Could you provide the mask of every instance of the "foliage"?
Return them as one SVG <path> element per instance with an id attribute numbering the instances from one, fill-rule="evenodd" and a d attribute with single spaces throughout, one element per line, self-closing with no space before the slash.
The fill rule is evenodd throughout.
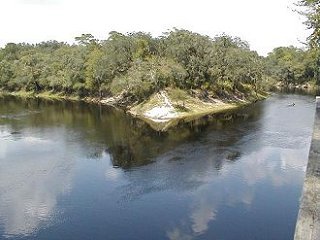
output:
<path id="1" fill-rule="evenodd" d="M 293 85 L 302 84 L 316 79 L 318 74 L 318 68 L 316 60 L 317 51 L 314 49 L 310 49 L 306 51 L 293 47 L 280 47 L 275 49 L 270 53 L 266 59 L 266 74 L 277 81 L 280 81 L 286 85 Z"/>
<path id="2" fill-rule="evenodd" d="M 312 33 L 309 37 L 309 43 L 311 47 L 314 51 L 312 53 L 316 63 L 315 75 L 316 83 L 319 87 L 320 85 L 320 1 L 318 0 L 300 0 L 299 5 L 305 9 L 305 10 L 301 12 L 305 17 L 306 15 L 307 21 L 304 23 L 309 27 L 307 28 L 312 29 Z"/>
<path id="3" fill-rule="evenodd" d="M 219 95 L 227 93 L 232 94 L 241 92 L 245 94 L 251 91 L 258 93 L 266 84 L 266 79 L 275 79 L 289 83 L 299 83 L 313 79 L 318 75 L 317 64 L 314 60 L 318 53 L 314 50 L 305 51 L 294 48 L 277 48 L 266 58 L 261 57 L 255 52 L 250 50 L 248 43 L 238 38 L 223 34 L 213 38 L 185 30 L 174 29 L 157 38 L 152 37 L 149 33 L 137 32 L 124 34 L 113 31 L 106 40 L 96 40 L 92 34 L 83 34 L 75 39 L 77 44 L 70 45 L 65 43 L 54 41 L 43 42 L 38 44 L 16 44 L 10 43 L 0 50 L 0 89 L 10 91 L 54 92 L 64 95 L 71 95 L 101 97 L 120 94 L 124 92 L 133 99 L 139 101 L 146 99 L 149 95 L 168 87 L 186 90 L 197 89 L 204 91 L 211 91 L 215 94 Z"/>
<path id="4" fill-rule="evenodd" d="M 305 11 L 301 12 L 303 15 L 307 17 L 307 21 L 305 23 L 308 27 L 308 28 L 313 30 L 313 31 L 309 38 L 311 46 L 316 48 L 320 48 L 320 1 L 318 0 L 301 0 L 299 3 L 300 7 L 304 7 Z"/>

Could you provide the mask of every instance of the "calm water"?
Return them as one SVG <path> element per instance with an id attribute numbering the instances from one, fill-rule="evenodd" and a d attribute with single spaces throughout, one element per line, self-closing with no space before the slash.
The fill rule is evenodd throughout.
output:
<path id="1" fill-rule="evenodd" d="M 121 112 L 104 107 L 75 103 L 18 100 L 13 98 L 0 98 L 0 239 L 160 239 L 215 239 L 224 240 L 275 239 L 284 240 L 293 238 L 294 229 L 312 132 L 314 113 L 314 100 L 313 96 L 277 94 L 268 99 L 240 111 L 201 121 L 197 124 L 183 125 L 164 134 L 157 134 L 139 120 L 135 120 Z M 297 104 L 293 107 L 287 107 L 292 102 Z"/>

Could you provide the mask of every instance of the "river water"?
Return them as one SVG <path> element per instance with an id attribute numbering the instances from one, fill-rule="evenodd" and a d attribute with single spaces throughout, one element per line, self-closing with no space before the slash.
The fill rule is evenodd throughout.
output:
<path id="1" fill-rule="evenodd" d="M 274 94 L 268 99 L 238 111 L 207 118 L 188 124 L 182 124 L 166 133 L 157 133 L 139 120 L 134 119 L 118 110 L 81 103 L 34 100 L 23 101 L 15 98 L 0 98 L 0 239 L 126 239 L 215 239 L 224 240 L 275 239 L 284 240 L 293 238 L 294 230 L 312 133 L 315 104 L 314 96 L 287 94 Z M 294 102 L 295 107 L 287 106 Z"/>

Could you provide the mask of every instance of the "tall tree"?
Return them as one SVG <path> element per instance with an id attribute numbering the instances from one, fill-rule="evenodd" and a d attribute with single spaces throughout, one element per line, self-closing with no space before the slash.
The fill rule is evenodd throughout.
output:
<path id="1" fill-rule="evenodd" d="M 317 66 L 316 73 L 316 77 L 318 86 L 320 86 L 320 0 L 302 0 L 298 3 L 302 6 L 306 8 L 306 11 L 305 11 L 301 13 L 307 17 L 307 21 L 304 23 L 309 27 L 307 28 L 312 29 L 312 33 L 309 37 L 311 47 L 315 49 L 316 49 L 317 53 L 316 58 Z"/>

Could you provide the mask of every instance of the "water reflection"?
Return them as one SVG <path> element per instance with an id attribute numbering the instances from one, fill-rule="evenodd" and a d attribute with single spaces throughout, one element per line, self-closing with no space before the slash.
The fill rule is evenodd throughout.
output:
<path id="1" fill-rule="evenodd" d="M 31 235 L 40 225 L 51 224 L 47 221 L 58 214 L 55 208 L 59 196 L 68 193 L 71 187 L 72 171 L 74 163 L 72 151 L 66 144 L 61 136 L 65 133 L 58 129 L 50 133 L 50 137 L 44 139 L 33 135 L 26 130 L 17 134 L 12 134 L 12 132 L 2 128 L 0 142 L 0 160 L 1 164 L 0 173 L 0 217 L 3 227 L 3 231 L 5 236 L 16 235 Z M 59 141 L 54 141 L 54 139 L 59 139 Z"/>
<path id="2" fill-rule="evenodd" d="M 227 208 L 238 208 L 245 212 L 248 212 L 256 208 L 257 195 L 257 189 L 262 182 L 269 181 L 273 187 L 282 191 L 288 186 L 300 185 L 303 180 L 303 172 L 306 166 L 301 161 L 306 155 L 308 150 L 303 148 L 303 151 L 295 150 L 291 150 L 287 155 L 287 151 L 278 148 L 264 148 L 259 151 L 253 152 L 240 159 L 236 170 L 230 165 L 225 166 L 220 172 L 219 179 L 208 175 L 199 176 L 198 178 L 206 179 L 206 183 L 199 186 L 193 195 L 188 217 L 180 220 L 180 224 L 168 230 L 167 235 L 169 239 L 193 239 L 201 236 L 206 239 L 213 237 L 219 238 L 225 236 L 225 231 L 227 227 L 224 227 L 223 231 L 216 230 L 216 232 L 205 235 L 209 227 L 214 228 L 216 220 L 218 222 L 228 214 L 223 211 Z M 287 214 L 284 210 L 275 206 L 268 210 Z M 248 223 L 246 219 L 242 219 L 244 225 L 252 225 L 252 221 Z M 268 206 L 267 199 L 262 199 L 263 205 Z M 273 160 L 281 157 L 281 162 Z M 294 219 L 289 223 L 294 227 Z M 235 235 L 226 239 L 234 239 Z M 292 230 L 287 236 L 293 234 Z M 264 235 L 262 230 L 259 234 Z M 231 218 L 236 216 L 228 216 Z"/>
<path id="3" fill-rule="evenodd" d="M 0 100 L 0 236 L 6 236 L 14 239 L 23 236 L 39 239 L 56 239 L 62 237 L 69 239 L 165 239 L 268 239 L 273 238 L 288 239 L 292 236 L 311 134 L 314 108 L 312 97 L 296 95 L 277 95 L 265 101 L 239 111 L 204 118 L 188 125 L 183 124 L 162 134 L 155 132 L 139 120 L 133 119 L 121 111 L 81 103 L 36 101 L 30 100 L 24 102 L 13 98 Z M 288 108 L 286 103 L 295 101 L 295 108 Z"/>
<path id="4" fill-rule="evenodd" d="M 304 111 L 310 111 L 309 105 L 305 102 L 299 111 L 294 110 L 283 113 L 283 104 L 268 109 L 263 119 L 264 128 L 261 129 L 261 119 L 257 118 L 248 123 L 241 123 L 241 129 L 235 122 L 232 128 L 225 128 L 221 131 L 217 130 L 201 137 L 201 141 L 197 141 L 182 145 L 170 152 L 157 158 L 154 165 L 141 168 L 137 171 L 128 173 L 129 183 L 121 192 L 126 193 L 126 199 L 133 200 L 153 192 L 172 190 L 182 192 L 196 192 L 197 194 L 191 197 L 192 201 L 191 208 L 188 218 L 182 220 L 183 226 L 173 228 L 167 231 L 167 236 L 171 239 L 190 239 L 205 233 L 211 223 L 221 215 L 220 211 L 226 206 L 237 207 L 241 205 L 244 209 L 251 208 L 252 202 L 257 201 L 255 196 L 257 189 L 261 183 L 268 183 L 273 188 L 285 192 L 287 187 L 301 186 L 303 179 L 311 134 L 312 113 L 304 115 Z M 242 152 L 241 156 L 237 155 L 236 162 L 227 161 L 229 156 L 228 152 L 235 151 L 229 147 L 237 146 L 237 151 Z M 295 118 L 295 123 L 299 128 L 292 128 L 293 122 L 281 126 L 281 121 L 287 121 Z M 294 226 L 295 218 L 293 217 L 289 223 L 292 230 Z M 281 119 L 269 119 L 270 115 L 276 115 Z M 284 215 L 289 213 L 280 208 L 278 210 Z M 293 231 L 283 234 L 287 237 L 292 235 Z M 277 207 L 273 206 L 269 211 L 276 211 Z M 295 217 L 297 207 L 291 215 Z M 268 199 L 263 201 L 266 207 Z M 288 117 L 283 120 L 282 114 Z M 282 216 L 281 220 L 287 221 Z M 230 166 L 234 163 L 238 166 Z M 297 198 L 294 206 L 297 206 Z M 272 121 L 277 120 L 276 124 Z"/>

